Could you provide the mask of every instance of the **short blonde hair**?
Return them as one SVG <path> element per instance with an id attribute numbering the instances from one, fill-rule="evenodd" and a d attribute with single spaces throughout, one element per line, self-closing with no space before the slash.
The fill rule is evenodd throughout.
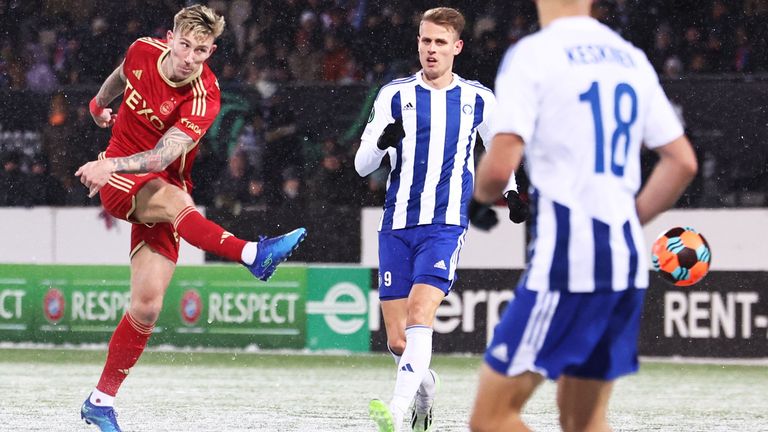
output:
<path id="1" fill-rule="evenodd" d="M 453 8 L 445 7 L 437 7 L 426 11 L 422 16 L 421 21 L 430 22 L 434 24 L 446 27 L 452 27 L 457 34 L 459 38 L 465 26 L 465 18 L 459 11 Z"/>
<path id="2" fill-rule="evenodd" d="M 173 33 L 184 34 L 191 31 L 194 35 L 209 36 L 216 38 L 223 33 L 225 25 L 225 19 L 214 10 L 206 6 L 198 4 L 181 9 L 175 16 Z"/>

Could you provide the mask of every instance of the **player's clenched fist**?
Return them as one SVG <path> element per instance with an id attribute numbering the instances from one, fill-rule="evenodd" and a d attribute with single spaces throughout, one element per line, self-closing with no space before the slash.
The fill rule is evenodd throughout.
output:
<path id="1" fill-rule="evenodd" d="M 111 127 L 115 122 L 117 114 L 113 114 L 111 108 L 105 107 L 100 106 L 94 97 L 89 104 L 89 110 L 95 122 L 98 126 L 102 128 Z"/>
<path id="2" fill-rule="evenodd" d="M 405 136 L 402 119 L 398 117 L 395 122 L 388 125 L 385 128 L 377 143 L 377 147 L 382 150 L 386 150 L 390 147 L 396 148 L 399 143 Z"/>
<path id="3" fill-rule="evenodd" d="M 114 163 L 109 159 L 101 159 L 103 160 L 92 161 L 83 165 L 76 171 L 75 175 L 80 177 L 80 181 L 89 189 L 89 198 L 95 196 L 102 187 L 106 184 L 114 170 Z"/>
<path id="4" fill-rule="evenodd" d="M 528 203 L 522 199 L 517 191 L 509 190 L 505 196 L 509 211 L 509 219 L 513 222 L 517 224 L 521 223 L 527 220 L 530 214 Z"/>

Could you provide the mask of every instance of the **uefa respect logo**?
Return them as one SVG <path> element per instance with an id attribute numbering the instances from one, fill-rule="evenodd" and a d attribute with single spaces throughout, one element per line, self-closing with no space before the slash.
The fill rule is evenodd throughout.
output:
<path id="1" fill-rule="evenodd" d="M 47 321 L 53 324 L 57 324 L 61 320 L 64 315 L 65 309 L 65 299 L 63 294 L 58 288 L 50 288 L 45 295 L 43 301 L 43 312 Z"/>
<path id="2" fill-rule="evenodd" d="M 332 286 L 321 301 L 308 301 L 306 305 L 307 314 L 314 315 L 322 315 L 325 322 L 331 330 L 338 334 L 345 335 L 353 334 L 360 330 L 366 323 L 367 299 L 363 291 L 358 285 L 348 282 L 341 282 Z M 354 317 L 346 318 L 340 316 L 350 316 Z"/>
<path id="3" fill-rule="evenodd" d="M 180 302 L 180 314 L 184 323 L 191 326 L 196 324 L 199 319 L 202 312 L 202 300 L 198 292 L 194 290 L 187 290 L 183 295 Z"/>

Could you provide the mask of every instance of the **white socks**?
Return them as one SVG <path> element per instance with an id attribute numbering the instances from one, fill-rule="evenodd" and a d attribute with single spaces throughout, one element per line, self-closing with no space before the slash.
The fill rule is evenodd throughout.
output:
<path id="1" fill-rule="evenodd" d="M 241 261 L 247 265 L 251 265 L 255 261 L 257 253 L 257 242 L 247 242 L 243 249 L 241 253 Z"/>
<path id="2" fill-rule="evenodd" d="M 426 326 L 416 325 L 406 328 L 405 332 L 406 338 L 406 348 L 399 360 L 397 376 L 393 397 L 389 405 L 394 416 L 404 415 L 424 379 L 427 375 L 432 353 L 432 328 Z M 396 360 L 397 356 L 392 353 Z"/>
<path id="3" fill-rule="evenodd" d="M 115 397 L 102 392 L 97 389 L 94 389 L 89 398 L 91 403 L 96 406 L 114 406 L 114 401 Z"/>
<path id="4" fill-rule="evenodd" d="M 424 375 L 415 400 L 415 406 L 418 413 L 426 413 L 431 406 L 437 383 L 435 377 L 435 372 L 430 368 L 427 373 Z M 397 367 L 399 367 L 401 356 L 397 354 L 387 345 L 389 351 L 395 361 Z"/>
<path id="5" fill-rule="evenodd" d="M 414 407 L 416 412 L 422 414 L 428 413 L 433 404 L 434 399 L 436 392 L 437 382 L 436 373 L 430 368 L 425 375 L 422 381 L 414 402 Z"/>

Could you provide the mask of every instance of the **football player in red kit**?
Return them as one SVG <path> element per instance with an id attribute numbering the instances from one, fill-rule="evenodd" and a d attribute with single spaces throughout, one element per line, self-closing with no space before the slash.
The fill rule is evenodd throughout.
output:
<path id="1" fill-rule="evenodd" d="M 182 9 L 174 18 L 174 29 L 167 32 L 167 39 L 140 38 L 129 47 L 124 60 L 106 80 L 90 104 L 90 112 L 99 127 L 115 126 L 108 147 L 97 159 L 80 167 L 76 174 L 94 197 L 98 192 L 105 210 L 114 216 L 132 223 L 130 256 L 131 262 L 131 302 L 128 310 L 112 335 L 105 366 L 96 388 L 82 406 L 81 415 L 88 423 L 96 424 L 103 431 L 119 431 L 113 408 L 114 398 L 123 380 L 142 353 L 162 307 L 163 297 L 175 269 L 180 237 L 198 248 L 245 265 L 257 278 L 267 281 L 280 263 L 289 257 L 306 235 L 306 229 L 300 228 L 281 236 L 249 242 L 236 237 L 198 212 L 189 193 L 192 187 L 190 173 L 200 140 L 215 119 L 220 109 L 220 93 L 217 80 L 205 61 L 216 51 L 215 39 L 224 31 L 225 20 L 211 8 L 199 4 Z M 123 97 L 118 116 L 107 106 L 121 93 Z"/>

